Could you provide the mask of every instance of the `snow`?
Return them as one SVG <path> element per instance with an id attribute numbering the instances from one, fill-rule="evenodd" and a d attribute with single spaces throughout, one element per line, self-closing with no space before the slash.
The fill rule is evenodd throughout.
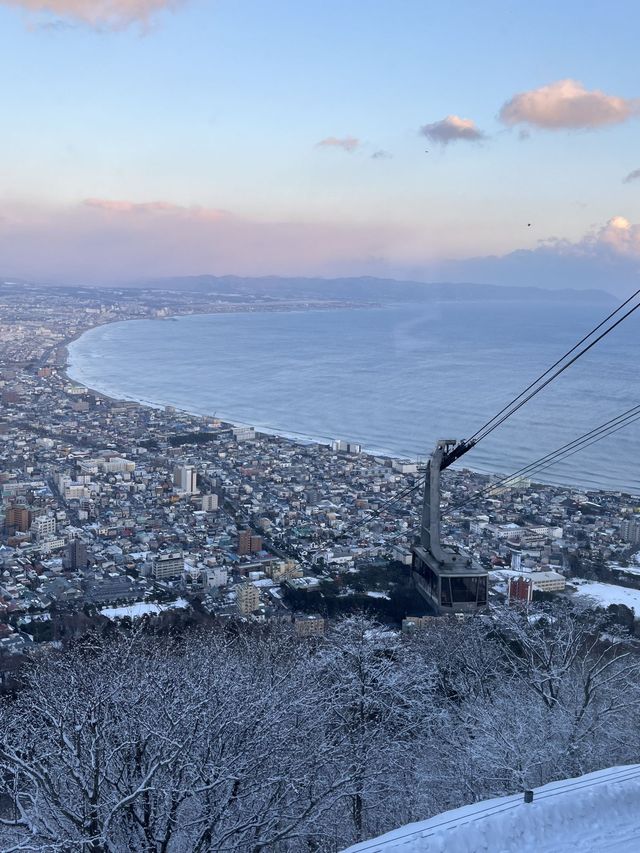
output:
<path id="1" fill-rule="evenodd" d="M 343 853 L 577 853 L 637 853 L 640 849 L 640 815 L 637 804 L 640 793 L 640 764 L 610 768 L 573 779 L 550 783 L 535 790 L 533 803 L 525 803 L 521 794 L 484 801 L 443 813 L 426 821 L 407 825 L 377 838 L 350 847 Z"/>
<path id="2" fill-rule="evenodd" d="M 172 609 L 185 609 L 189 607 L 188 602 L 184 599 L 180 598 L 174 601 L 164 604 L 159 604 L 148 602 L 137 602 L 131 605 L 112 608 L 105 608 L 100 610 L 100 614 L 111 620 L 127 617 L 134 619 L 147 615 L 157 615 L 164 611 Z"/>
<path id="3" fill-rule="evenodd" d="M 633 610 L 636 618 L 640 618 L 640 590 L 632 589 L 602 582 L 575 579 L 570 582 L 578 587 L 576 595 L 589 597 L 601 607 L 606 608 L 612 604 L 621 604 L 625 605 Z"/>
<path id="4" fill-rule="evenodd" d="M 610 570 L 626 574 L 636 575 L 640 575 L 640 565 L 631 566 L 624 567 L 617 564 L 613 564 L 609 563 L 608 566 Z"/>

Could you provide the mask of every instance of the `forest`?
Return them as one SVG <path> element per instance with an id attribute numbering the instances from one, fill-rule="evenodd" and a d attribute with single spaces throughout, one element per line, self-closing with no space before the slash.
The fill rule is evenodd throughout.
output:
<path id="1" fill-rule="evenodd" d="M 189 630 L 169 636 L 127 629 L 116 636 L 91 636 L 29 662 L 22 670 L 20 688 L 0 704 L 0 848 L 4 851 L 77 851 L 83 853 L 180 853 L 184 851 L 256 853 L 334 853 L 357 841 L 457 806 L 640 758 L 640 661 L 633 641 L 602 612 L 541 604 L 528 609 L 506 608 L 466 620 L 440 619 L 408 638 L 355 614 L 331 625 L 325 637 L 300 639 L 285 627 L 210 628 Z"/>

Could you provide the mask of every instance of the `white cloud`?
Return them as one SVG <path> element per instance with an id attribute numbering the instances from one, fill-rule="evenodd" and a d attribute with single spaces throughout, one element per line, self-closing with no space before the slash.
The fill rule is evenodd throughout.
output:
<path id="1" fill-rule="evenodd" d="M 499 117 L 507 125 L 525 124 L 549 130 L 574 129 L 592 129 L 597 127 L 621 123 L 640 113 L 640 98 L 628 99 L 606 94 L 598 90 L 587 90 L 580 82 L 570 79 L 564 79 L 539 88 L 517 94 L 502 106 Z"/>
<path id="2" fill-rule="evenodd" d="M 44 13 L 68 21 L 76 21 L 92 26 L 113 29 L 123 28 L 135 23 L 148 25 L 156 14 L 161 11 L 175 8 L 186 0 L 0 0 L 2 4 L 21 8 L 32 13 Z"/>
<path id="3" fill-rule="evenodd" d="M 443 145 L 447 145 L 452 142 L 459 141 L 480 141 L 486 136 L 476 125 L 474 121 L 470 119 L 464 119 L 455 115 L 448 115 L 444 119 L 422 126 L 420 131 L 422 135 L 434 142 Z"/>
<path id="4" fill-rule="evenodd" d="M 323 148 L 337 148 L 349 153 L 351 153 L 360 147 L 360 141 L 358 138 L 350 136 L 340 138 L 331 136 L 323 139 L 317 143 L 316 147 Z"/>

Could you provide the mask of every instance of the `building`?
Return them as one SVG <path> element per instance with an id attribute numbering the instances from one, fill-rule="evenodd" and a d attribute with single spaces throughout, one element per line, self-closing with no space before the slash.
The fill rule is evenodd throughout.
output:
<path id="1" fill-rule="evenodd" d="M 361 444 L 348 442 L 337 439 L 332 441 L 331 446 L 332 451 L 341 453 L 360 454 L 362 450 Z"/>
<path id="2" fill-rule="evenodd" d="M 392 470 L 402 474 L 413 474 L 417 473 L 418 468 L 417 463 L 410 462 L 402 460 L 392 460 Z"/>
<path id="3" fill-rule="evenodd" d="M 174 486 L 179 491 L 188 494 L 198 494 L 197 483 L 197 471 L 194 465 L 185 465 L 183 466 L 175 466 L 173 476 Z"/>
<path id="4" fill-rule="evenodd" d="M 102 459 L 98 460 L 100 470 L 106 473 L 133 473 L 135 470 L 135 463 L 119 456 L 107 456 Z"/>
<path id="5" fill-rule="evenodd" d="M 228 582 L 228 570 L 223 566 L 215 566 L 210 568 L 206 568 L 201 571 L 200 577 L 203 587 L 207 589 L 212 588 L 218 588 L 226 586 Z"/>
<path id="6" fill-rule="evenodd" d="M 214 511 L 218 509 L 219 503 L 218 495 L 214 494 L 207 494 L 202 496 L 202 510 L 206 512 Z"/>
<path id="7" fill-rule="evenodd" d="M 428 616 L 408 616 L 402 619 L 401 628 L 402 632 L 406 634 L 411 634 L 423 629 L 434 622 L 435 617 L 426 615 Z"/>
<path id="8" fill-rule="evenodd" d="M 236 441 L 239 442 L 250 440 L 254 440 L 256 436 L 255 429 L 254 427 L 249 427 L 237 426 L 232 428 L 232 433 Z"/>
<path id="9" fill-rule="evenodd" d="M 164 554 L 157 557 L 153 563 L 153 575 L 156 580 L 162 580 L 180 577 L 184 570 L 184 556 L 180 551 L 172 554 Z"/>
<path id="10" fill-rule="evenodd" d="M 257 553 L 261 551 L 263 547 L 263 541 L 261 536 L 253 534 L 250 529 L 239 531 L 238 540 L 237 552 L 239 556 L 247 556 L 253 553 Z"/>
<path id="11" fill-rule="evenodd" d="M 633 518 L 623 520 L 620 527 L 620 536 L 624 541 L 633 545 L 640 545 L 640 517 L 631 517 Z"/>
<path id="12" fill-rule="evenodd" d="M 63 565 L 65 569 L 77 571 L 86 568 L 88 561 L 87 547 L 84 542 L 78 539 L 72 539 L 67 545 L 65 555 L 63 559 Z"/>
<path id="13" fill-rule="evenodd" d="M 564 590 L 566 586 L 566 578 L 562 575 L 552 570 L 538 571 L 530 573 L 534 591 L 547 592 L 560 592 Z"/>
<path id="14" fill-rule="evenodd" d="M 7 532 L 10 536 L 17 532 L 27 532 L 31 524 L 31 513 L 27 507 L 21 506 L 12 506 L 7 509 L 5 517 L 5 527 Z"/>
<path id="15" fill-rule="evenodd" d="M 509 577 L 507 594 L 509 603 L 526 603 L 531 602 L 533 595 L 533 584 L 531 578 L 533 576 L 525 577 Z"/>
<path id="16" fill-rule="evenodd" d="M 52 537 L 56 535 L 56 518 L 52 515 L 41 515 L 34 519 L 31 526 L 31 530 L 35 539 L 39 542 Z"/>
<path id="17" fill-rule="evenodd" d="M 237 586 L 237 601 L 240 612 L 245 615 L 253 613 L 260 605 L 260 597 L 258 588 L 253 583 L 245 583 Z"/>
<path id="18" fill-rule="evenodd" d="M 239 556 L 245 556 L 251 554 L 251 531 L 247 529 L 239 532 L 238 539 L 237 552 Z"/>
<path id="19" fill-rule="evenodd" d="M 322 636 L 325 631 L 325 619 L 319 615 L 315 614 L 297 615 L 294 619 L 294 630 L 297 636 L 301 637 L 318 636 Z"/>

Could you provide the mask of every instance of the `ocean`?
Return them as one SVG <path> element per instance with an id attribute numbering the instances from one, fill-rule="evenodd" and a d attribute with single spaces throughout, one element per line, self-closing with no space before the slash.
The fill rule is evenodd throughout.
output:
<path id="1" fill-rule="evenodd" d="M 69 346 L 71 378 L 105 394 L 159 406 L 168 405 L 293 437 L 326 441 L 337 438 L 361 443 L 366 450 L 414 459 L 427 457 L 438 438 L 465 438 L 480 427 L 608 313 L 608 305 L 586 303 L 499 301 L 463 301 L 397 305 L 382 308 L 270 313 L 261 312 L 190 316 L 167 320 L 135 320 L 94 328 Z M 478 471 L 509 474 L 640 402 L 640 377 L 638 373 L 639 315 L 632 316 L 464 458 L 464 465 Z M 640 493 L 640 421 L 538 475 L 545 482 Z"/>

